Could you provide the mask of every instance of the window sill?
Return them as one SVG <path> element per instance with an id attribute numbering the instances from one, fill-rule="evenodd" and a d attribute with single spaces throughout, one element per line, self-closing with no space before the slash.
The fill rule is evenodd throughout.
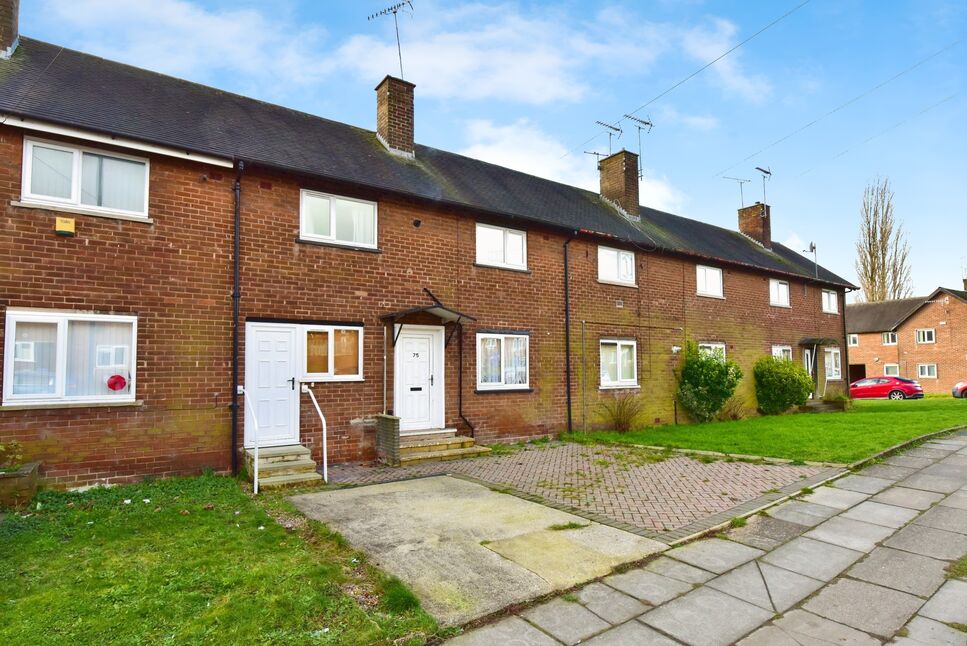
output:
<path id="1" fill-rule="evenodd" d="M 477 389 L 473 392 L 478 395 L 501 394 L 524 393 L 530 393 L 534 392 L 533 388 L 527 387 L 522 388 L 507 388 Z"/>
<path id="2" fill-rule="evenodd" d="M 724 295 L 719 295 L 696 292 L 696 296 L 700 297 L 705 298 L 715 299 L 724 301 L 725 299 Z"/>
<path id="3" fill-rule="evenodd" d="M 603 385 L 599 386 L 599 390 L 605 391 L 616 390 L 640 390 L 640 384 L 628 384 L 626 385 Z"/>
<path id="4" fill-rule="evenodd" d="M 533 272 L 526 268 L 513 267 L 509 266 L 497 265 L 493 265 L 475 262 L 473 266 L 478 268 L 495 269 L 514 272 L 527 274 L 531 274 Z"/>
<path id="5" fill-rule="evenodd" d="M 380 254 L 383 253 L 382 249 L 375 247 L 358 246 L 354 245 L 308 239 L 301 237 L 297 237 L 296 242 L 300 244 L 304 244 L 316 246 L 335 248 L 348 250 Z"/>
<path id="6" fill-rule="evenodd" d="M 770 307 L 785 309 L 792 309 L 791 306 L 792 305 L 775 303 L 770 303 Z"/>
<path id="7" fill-rule="evenodd" d="M 837 311 L 831 311 L 823 310 L 822 313 L 830 315 L 839 315 L 839 312 Z"/>
<path id="8" fill-rule="evenodd" d="M 358 383 L 366 381 L 363 377 L 331 378 L 333 377 L 321 378 L 309 376 L 299 378 L 300 385 L 306 385 L 313 386 L 319 384 L 342 383 Z"/>
<path id="9" fill-rule="evenodd" d="M 50 211 L 54 212 L 65 213 L 136 222 L 147 224 L 155 224 L 151 218 L 139 216 L 108 212 L 69 205 L 64 205 L 48 203 L 27 202 L 12 200 L 10 205 L 15 207 Z"/>
<path id="10" fill-rule="evenodd" d="M 68 409 L 122 407 L 140 407 L 144 405 L 143 400 L 126 400 L 128 401 L 110 402 L 65 402 L 61 403 L 51 402 L 21 403 L 0 405 L 0 411 L 9 411 L 42 409 L 46 410 L 61 409 Z"/>
<path id="11" fill-rule="evenodd" d="M 638 289 L 638 285 L 634 283 L 628 283 L 617 281 L 612 281 L 599 279 L 596 281 L 600 284 L 604 284 L 609 285 L 629 288 Z"/>

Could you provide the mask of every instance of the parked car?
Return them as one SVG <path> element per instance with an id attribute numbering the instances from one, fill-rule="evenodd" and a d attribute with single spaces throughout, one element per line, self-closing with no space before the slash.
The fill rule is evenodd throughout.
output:
<path id="1" fill-rule="evenodd" d="M 919 383 L 915 380 L 898 377 L 883 376 L 861 379 L 850 384 L 850 396 L 854 399 L 890 399 L 895 400 L 923 398 L 923 390 Z"/>
<path id="2" fill-rule="evenodd" d="M 954 398 L 962 398 L 967 399 L 967 380 L 957 382 L 952 389 L 952 394 Z"/>

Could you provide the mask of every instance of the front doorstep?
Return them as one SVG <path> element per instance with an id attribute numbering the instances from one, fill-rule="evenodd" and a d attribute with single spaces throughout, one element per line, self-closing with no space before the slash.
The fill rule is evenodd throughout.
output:
<path id="1" fill-rule="evenodd" d="M 37 493 L 40 461 L 23 464 L 18 471 L 0 472 L 0 507 L 17 507 L 22 506 L 29 502 Z"/>

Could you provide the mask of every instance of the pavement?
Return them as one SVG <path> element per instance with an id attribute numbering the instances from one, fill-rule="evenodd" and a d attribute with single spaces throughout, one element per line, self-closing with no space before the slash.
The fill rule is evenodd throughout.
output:
<path id="1" fill-rule="evenodd" d="M 896 645 L 949 644 L 967 646 L 967 580 L 952 577 L 946 569 L 956 560 L 967 556 L 967 431 L 907 450 L 749 519 L 745 526 L 671 549 L 642 566 L 608 576 L 465 633 L 447 642 L 453 646 L 515 645 L 520 646 L 678 644 L 701 646 L 778 646 L 844 644 Z"/>

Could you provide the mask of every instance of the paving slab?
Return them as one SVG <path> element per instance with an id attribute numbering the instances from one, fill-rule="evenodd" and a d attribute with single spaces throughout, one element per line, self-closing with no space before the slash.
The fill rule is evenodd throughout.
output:
<path id="1" fill-rule="evenodd" d="M 934 460 L 930 458 L 917 457 L 903 454 L 905 455 L 895 455 L 885 459 L 883 463 L 887 464 L 918 469 L 928 466 L 934 462 Z"/>
<path id="2" fill-rule="evenodd" d="M 878 494 L 872 497 L 871 501 L 924 511 L 943 498 L 944 494 L 940 493 L 902 487 L 896 486 L 885 490 Z"/>
<path id="3" fill-rule="evenodd" d="M 662 635 L 654 630 L 637 621 L 629 621 L 597 636 L 586 642 L 583 642 L 584 646 L 680 646 L 680 643 Z"/>
<path id="4" fill-rule="evenodd" d="M 917 516 L 917 511 L 903 507 L 868 501 L 858 505 L 843 513 L 842 517 L 875 524 L 896 529 L 903 526 Z"/>
<path id="5" fill-rule="evenodd" d="M 919 447 L 905 451 L 905 455 L 916 457 L 922 457 L 936 460 L 947 456 L 949 451 Z"/>
<path id="6" fill-rule="evenodd" d="M 816 489 L 813 493 L 803 497 L 804 501 L 834 508 L 840 510 L 845 510 L 869 498 L 869 494 L 841 489 L 829 486 L 824 486 Z"/>
<path id="7" fill-rule="evenodd" d="M 691 584 L 701 584 L 716 576 L 712 573 L 707 571 L 667 557 L 663 555 L 646 565 L 645 569 L 651 572 Z"/>
<path id="8" fill-rule="evenodd" d="M 604 583 L 639 600 L 644 601 L 652 605 L 659 605 L 691 590 L 693 585 L 641 569 L 635 569 L 620 574 L 612 575 L 603 579 Z"/>
<path id="9" fill-rule="evenodd" d="M 959 467 L 963 467 L 967 466 L 967 455 L 954 454 L 945 458 L 938 462 L 938 464 L 958 466 Z"/>
<path id="10" fill-rule="evenodd" d="M 773 616 L 773 613 L 710 588 L 702 587 L 643 615 L 639 620 L 692 646 L 726 646 L 752 631 Z"/>
<path id="11" fill-rule="evenodd" d="M 742 641 L 738 642 L 739 646 L 828 646 L 832 644 L 855 646 L 880 646 L 881 642 L 865 633 L 802 610 L 795 610 L 786 614 L 781 618 L 760 629 Z"/>
<path id="12" fill-rule="evenodd" d="M 517 616 L 511 616 L 496 623 L 473 630 L 456 637 L 447 642 L 451 646 L 493 646 L 497 644 L 504 644 L 518 646 L 561 646 L 559 642 L 529 624 Z"/>
<path id="13" fill-rule="evenodd" d="M 923 600 L 909 594 L 864 582 L 847 579 L 840 579 L 825 588 L 804 604 L 803 608 L 808 611 L 865 632 L 886 638 L 892 637 L 917 611 L 923 604 Z"/>
<path id="14" fill-rule="evenodd" d="M 922 514 L 914 523 L 942 530 L 954 532 L 967 535 L 967 510 L 949 506 L 942 506 L 938 505 Z"/>
<path id="15" fill-rule="evenodd" d="M 706 585 L 769 611 L 776 612 L 783 612 L 820 588 L 823 582 L 765 563 L 753 561 L 709 581 Z"/>
<path id="16" fill-rule="evenodd" d="M 924 606 L 919 614 L 926 617 L 945 623 L 955 623 L 967 625 L 967 582 L 956 580 L 949 580 L 941 588 Z"/>
<path id="17" fill-rule="evenodd" d="M 807 530 L 807 526 L 788 522 L 765 515 L 757 514 L 747 519 L 747 524 L 742 527 L 728 529 L 726 533 L 729 539 L 753 547 L 764 550 L 770 550 L 800 535 Z"/>
<path id="18" fill-rule="evenodd" d="M 875 494 L 894 484 L 893 480 L 868 476 L 854 475 L 849 475 L 834 482 L 832 485 L 838 488 L 869 494 Z"/>
<path id="19" fill-rule="evenodd" d="M 965 510 L 967 510 L 967 491 L 957 491 L 944 498 L 939 504 L 943 506 L 947 506 Z"/>
<path id="20" fill-rule="evenodd" d="M 912 468 L 894 465 L 882 464 L 876 464 L 858 471 L 858 475 L 875 477 L 893 480 L 899 480 L 907 477 L 917 471 L 917 468 Z"/>
<path id="21" fill-rule="evenodd" d="M 967 646 L 967 633 L 949 627 L 939 622 L 916 615 L 906 626 L 906 636 L 896 638 L 890 643 L 899 646 L 921 646 L 926 644 L 931 645 L 954 646 Z"/>
<path id="22" fill-rule="evenodd" d="M 719 574 L 760 556 L 765 553 L 761 550 L 728 540 L 715 538 L 701 540 L 667 551 L 666 556 L 715 573 Z"/>
<path id="23" fill-rule="evenodd" d="M 650 608 L 636 599 L 599 582 L 595 582 L 583 588 L 576 593 L 577 600 L 595 614 L 611 624 L 617 625 L 638 616 L 647 611 Z"/>
<path id="24" fill-rule="evenodd" d="M 809 502 L 794 500 L 786 502 L 767 510 L 768 515 L 777 519 L 812 527 L 837 514 L 840 510 L 835 508 Z"/>
<path id="25" fill-rule="evenodd" d="M 928 475 L 957 480 L 963 484 L 967 482 L 967 472 L 960 465 L 948 463 L 943 460 L 921 470 L 921 473 Z"/>
<path id="26" fill-rule="evenodd" d="M 933 440 L 920 445 L 921 448 L 934 450 L 938 450 L 947 452 L 956 451 L 960 448 L 962 448 L 959 443 L 953 444 L 945 442 Z"/>
<path id="27" fill-rule="evenodd" d="M 898 532 L 884 542 L 886 546 L 943 560 L 956 560 L 967 554 L 967 537 L 957 533 L 950 532 L 915 524 L 911 524 Z"/>
<path id="28" fill-rule="evenodd" d="M 895 530 L 891 528 L 852 519 L 841 516 L 836 516 L 803 535 L 807 537 L 862 552 L 871 552 L 877 544 L 893 534 Z"/>
<path id="29" fill-rule="evenodd" d="M 854 578 L 886 587 L 924 597 L 932 595 L 945 581 L 946 562 L 920 555 L 884 547 L 878 547 L 866 559 L 852 567 L 847 574 Z"/>
<path id="30" fill-rule="evenodd" d="M 920 472 L 898 482 L 900 486 L 937 492 L 948 494 L 957 490 L 964 484 L 958 479 L 944 477 Z"/>
<path id="31" fill-rule="evenodd" d="M 823 581 L 829 581 L 863 556 L 862 552 L 803 537 L 799 537 L 763 556 L 762 561 Z"/>
<path id="32" fill-rule="evenodd" d="M 608 629 L 611 625 L 577 603 L 570 602 L 557 598 L 529 609 L 521 614 L 524 619 L 563 643 L 569 645 L 576 644 L 591 636 Z"/>

